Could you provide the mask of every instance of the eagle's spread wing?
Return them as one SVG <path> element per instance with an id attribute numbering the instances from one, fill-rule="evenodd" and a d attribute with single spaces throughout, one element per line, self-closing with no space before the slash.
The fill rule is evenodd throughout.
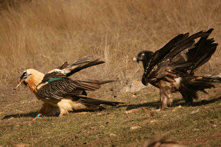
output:
<path id="1" fill-rule="evenodd" d="M 83 57 L 77 60 L 72 63 L 68 64 L 68 62 L 66 62 L 62 65 L 59 67 L 57 68 L 63 71 L 60 71 L 67 77 L 68 77 L 77 72 L 88 67 L 89 67 L 105 63 L 106 62 L 99 60 L 101 59 L 92 59 L 92 57 L 90 56 L 85 56 L 87 57 Z"/>
<path id="2" fill-rule="evenodd" d="M 145 70 L 143 76 L 142 81 L 145 85 L 149 82 L 154 81 L 170 76 L 176 76 L 176 74 L 181 73 L 186 73 L 189 69 L 191 73 L 192 72 L 198 67 L 203 64 L 210 59 L 211 56 L 214 52 L 216 48 L 217 44 L 213 43 L 215 41 L 212 39 L 207 39 L 213 29 L 211 29 L 206 32 L 201 31 L 190 36 L 189 35 L 188 33 L 184 34 L 181 34 L 177 36 L 170 41 L 162 48 L 154 53 L 149 65 Z M 195 44 L 195 39 L 196 39 L 199 38 L 201 39 L 196 43 Z"/>
<path id="3" fill-rule="evenodd" d="M 77 60 L 70 64 L 67 63 L 69 62 L 66 62 L 62 65 L 56 69 L 52 70 L 45 74 L 45 75 L 41 83 L 47 82 L 49 79 L 54 78 L 61 78 L 68 77 L 77 72 L 83 69 L 93 66 L 105 63 L 104 61 L 100 61 L 100 59 L 92 59 L 92 57 L 90 56 L 85 56 L 87 57 L 83 57 Z"/>
<path id="4" fill-rule="evenodd" d="M 57 68 L 60 69 L 62 69 L 60 70 L 67 68 L 72 66 L 70 65 L 75 66 L 73 65 L 78 65 L 90 62 L 92 58 L 91 56 L 86 56 L 81 58 L 80 58 L 72 63 L 68 64 L 68 62 L 67 61 L 62 64 L 62 65 Z"/>
<path id="5" fill-rule="evenodd" d="M 89 91 L 93 91 L 100 88 L 100 85 L 111 82 L 113 81 L 102 81 L 104 82 L 94 80 L 88 81 L 84 81 L 72 80 L 68 78 L 51 78 L 46 84 L 37 89 L 37 95 L 42 98 L 46 98 L 59 99 L 70 96 L 74 96 L 81 95 L 87 90 Z"/>
<path id="6" fill-rule="evenodd" d="M 55 78 L 60 78 L 58 79 L 63 78 L 67 77 L 62 73 L 60 72 L 54 72 L 56 71 L 45 74 L 41 82 L 42 83 L 48 82 L 50 79 Z"/>

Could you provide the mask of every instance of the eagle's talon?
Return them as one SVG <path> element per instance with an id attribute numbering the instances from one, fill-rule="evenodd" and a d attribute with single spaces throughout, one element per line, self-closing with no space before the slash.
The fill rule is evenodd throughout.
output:
<path id="1" fill-rule="evenodd" d="M 32 119 L 34 120 L 42 118 L 42 114 L 36 114 L 38 115 L 34 118 Z"/>

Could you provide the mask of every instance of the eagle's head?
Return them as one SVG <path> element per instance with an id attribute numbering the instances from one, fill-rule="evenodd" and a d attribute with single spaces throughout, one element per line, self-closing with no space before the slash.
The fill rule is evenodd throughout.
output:
<path id="1" fill-rule="evenodd" d="M 44 76 L 44 74 L 34 69 L 28 69 L 24 71 L 20 77 L 20 81 L 16 87 L 14 88 L 17 89 L 23 82 L 26 86 L 27 85 L 31 88 L 33 88 L 37 86 L 42 80 Z"/>
<path id="2" fill-rule="evenodd" d="M 134 57 L 133 60 L 134 61 L 138 62 L 136 63 L 142 62 L 143 64 L 144 69 L 146 69 L 146 68 L 148 65 L 153 55 L 153 52 L 149 51 L 144 50 L 146 51 L 142 51 L 136 56 L 138 57 Z"/>

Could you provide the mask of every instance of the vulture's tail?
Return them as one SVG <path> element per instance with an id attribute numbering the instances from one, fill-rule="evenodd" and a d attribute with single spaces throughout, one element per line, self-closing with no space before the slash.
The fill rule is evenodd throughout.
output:
<path id="1" fill-rule="evenodd" d="M 198 98 L 197 91 L 201 91 L 205 93 L 208 93 L 204 90 L 207 89 L 211 88 L 216 87 L 212 84 L 217 83 L 221 83 L 221 78 L 219 77 L 214 77 L 198 76 L 193 76 L 189 77 L 185 77 L 181 83 L 180 90 L 179 90 L 182 95 L 186 101 L 187 102 L 192 102 L 193 100 Z"/>
<path id="2" fill-rule="evenodd" d="M 221 83 L 221 77 L 214 77 L 210 76 L 206 77 L 207 76 L 203 76 L 201 77 L 196 77 L 196 81 L 198 81 L 210 83 Z"/>

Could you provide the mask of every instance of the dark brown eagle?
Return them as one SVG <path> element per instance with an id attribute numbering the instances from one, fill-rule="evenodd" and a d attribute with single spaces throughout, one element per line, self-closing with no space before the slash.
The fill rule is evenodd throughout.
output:
<path id="1" fill-rule="evenodd" d="M 180 34 L 171 40 L 163 47 L 155 52 L 147 51 L 143 51 L 138 54 L 134 61 L 141 62 L 143 63 L 144 73 L 142 78 L 142 82 L 145 86 L 149 83 L 156 87 L 160 89 L 160 93 L 161 109 L 166 108 L 167 106 L 172 104 L 171 94 L 175 92 L 179 91 L 187 103 L 192 103 L 194 99 L 198 99 L 197 91 L 201 91 L 206 93 L 205 89 L 214 87 L 213 83 L 221 83 L 221 78 L 216 77 L 196 76 L 194 74 L 195 70 L 202 65 L 208 61 L 216 50 L 218 44 L 214 42 L 214 38 L 208 38 L 213 30 L 212 28 L 205 32 L 201 31 L 190 36 L 189 37 L 189 33 L 184 34 Z"/>
<path id="2" fill-rule="evenodd" d="M 59 116 L 66 114 L 70 111 L 75 110 L 96 110 L 102 108 L 100 105 L 102 104 L 114 106 L 120 104 L 120 102 L 116 102 L 96 99 L 92 98 L 84 97 L 87 95 L 86 91 L 92 91 L 96 90 L 100 88 L 102 84 L 105 84 L 114 81 L 110 80 L 105 81 L 91 80 L 73 80 L 68 77 L 77 72 L 88 67 L 89 67 L 104 63 L 105 62 L 98 59 L 92 60 L 91 57 L 84 57 L 70 64 L 66 62 L 61 66 L 48 72 L 48 73 L 44 74 L 34 69 L 28 69 L 24 71 L 20 78 L 20 81 L 16 88 L 20 86 L 23 83 L 29 87 L 30 89 L 36 96 L 39 100 L 43 101 L 43 105 L 40 111 L 40 115 L 51 115 L 57 112 L 57 108 L 59 108 L 60 114 Z"/>

